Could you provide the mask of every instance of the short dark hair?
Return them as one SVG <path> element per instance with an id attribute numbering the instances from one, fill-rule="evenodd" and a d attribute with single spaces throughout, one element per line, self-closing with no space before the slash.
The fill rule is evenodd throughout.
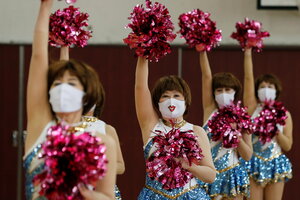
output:
<path id="1" fill-rule="evenodd" d="M 152 90 L 152 101 L 155 108 L 158 113 L 159 111 L 159 104 L 158 106 L 159 100 L 164 92 L 169 91 L 175 90 L 179 92 L 183 95 L 185 100 L 186 108 L 184 115 L 186 115 L 188 111 L 188 109 L 191 103 L 191 92 L 189 87 L 187 83 L 181 78 L 175 75 L 168 75 L 170 76 L 165 76 L 160 78 L 155 84 Z"/>
<path id="2" fill-rule="evenodd" d="M 255 82 L 255 95 L 257 99 L 258 97 L 258 92 L 259 86 L 262 82 L 266 82 L 272 84 L 276 85 L 275 86 L 276 92 L 276 99 L 275 97 L 276 101 L 279 97 L 282 91 L 282 85 L 280 81 L 276 75 L 272 74 L 263 74 L 259 76 L 258 76 Z"/>
<path id="3" fill-rule="evenodd" d="M 105 95 L 104 90 L 97 74 L 93 68 L 83 62 L 72 59 L 66 61 L 65 60 L 57 61 L 50 65 L 48 72 L 48 92 L 51 86 L 56 79 L 62 77 L 67 70 L 73 75 L 77 77 L 83 86 L 85 94 L 83 98 L 83 115 L 87 113 L 95 104 L 99 104 L 101 108 L 100 109 L 101 111 L 104 103 Z"/>
<path id="4" fill-rule="evenodd" d="M 231 88 L 235 91 L 235 95 L 234 100 L 235 101 L 239 100 L 241 97 L 241 93 L 242 87 L 240 82 L 232 73 L 224 72 L 220 72 L 222 73 L 217 73 L 213 75 L 212 82 L 213 97 L 214 95 L 214 91 L 218 88 Z"/>

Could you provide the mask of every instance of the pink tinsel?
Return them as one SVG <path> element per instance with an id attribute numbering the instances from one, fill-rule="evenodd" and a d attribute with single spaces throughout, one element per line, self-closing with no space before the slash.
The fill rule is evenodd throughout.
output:
<path id="1" fill-rule="evenodd" d="M 132 22 L 126 26 L 132 29 L 132 31 L 127 38 L 123 39 L 124 43 L 128 45 L 131 49 L 135 49 L 135 55 L 138 56 L 144 57 L 152 61 L 158 62 L 158 60 L 171 52 L 171 48 L 169 42 L 171 42 L 176 38 L 176 34 L 172 34 L 174 26 L 171 20 L 168 9 L 163 5 L 157 2 L 156 1 L 153 5 L 151 1 L 147 0 L 146 3 L 146 8 L 143 8 L 143 5 L 139 5 L 135 6 L 133 11 L 128 19 Z"/>
<path id="2" fill-rule="evenodd" d="M 88 25 L 87 21 L 89 16 L 87 13 L 81 13 L 78 8 L 74 8 L 73 6 L 69 6 L 61 11 L 60 9 L 50 16 L 49 31 L 49 44 L 52 46 L 68 46 L 75 45 L 81 47 L 86 46 L 88 39 L 92 37 L 91 32 L 92 31 L 84 30 Z"/>
<path id="3" fill-rule="evenodd" d="M 66 0 L 64 1 L 68 4 L 75 4 L 77 0 Z M 61 1 L 63 0 L 58 0 Z"/>
<path id="4" fill-rule="evenodd" d="M 44 159 L 45 166 L 44 167 L 44 171 L 40 174 L 36 175 L 33 180 L 34 184 L 40 184 L 41 188 L 39 194 L 46 197 L 47 199 L 66 200 L 82 200 L 83 198 L 78 189 L 78 184 L 88 184 L 93 185 L 106 174 L 107 168 L 107 159 L 105 154 L 106 148 L 104 144 L 100 144 L 102 139 L 93 136 L 87 132 L 77 135 L 67 129 L 70 127 L 59 124 L 54 126 L 53 126 L 48 130 L 47 139 L 42 145 L 42 152 L 39 156 L 40 159 Z"/>
<path id="5" fill-rule="evenodd" d="M 249 48 L 251 47 L 258 52 L 260 52 L 263 46 L 263 38 L 268 37 L 270 36 L 269 32 L 261 30 L 262 26 L 263 25 L 259 22 L 254 20 L 250 20 L 247 18 L 245 18 L 245 23 L 239 22 L 236 23 L 236 32 L 232 33 L 231 37 L 234 39 L 238 40 L 242 48 Z"/>
<path id="6" fill-rule="evenodd" d="M 179 22 L 181 37 L 185 39 L 187 44 L 192 48 L 196 47 L 197 52 L 198 51 L 210 51 L 213 47 L 217 46 L 218 42 L 220 42 L 222 38 L 221 31 L 216 28 L 216 23 L 212 21 L 209 17 L 210 17 L 210 14 L 202 11 L 198 9 L 179 15 Z"/>
<path id="7" fill-rule="evenodd" d="M 203 156 L 201 153 L 202 151 L 197 142 L 197 137 L 192 134 L 193 131 L 189 131 L 181 132 L 180 129 L 173 128 L 167 133 L 159 131 L 155 131 L 157 135 L 153 138 L 153 141 L 156 145 L 157 150 L 150 156 L 146 162 L 146 168 L 149 177 L 154 179 L 162 183 L 162 187 L 167 190 L 182 187 L 189 181 L 193 178 L 192 174 L 181 166 L 181 163 L 173 159 L 176 158 L 181 158 L 185 162 L 192 166 L 192 162 L 198 165 Z"/>
<path id="8" fill-rule="evenodd" d="M 246 111 L 246 108 L 241 106 L 240 100 L 236 105 L 232 103 L 231 105 L 220 108 L 219 109 L 208 122 L 209 133 L 212 133 L 212 140 L 217 141 L 221 140 L 224 148 L 236 148 L 239 143 L 239 138 L 243 135 L 240 133 L 245 131 L 250 134 L 252 133 L 253 125 L 251 121 L 250 117 Z M 234 123 L 236 127 L 233 126 Z"/>
<path id="9" fill-rule="evenodd" d="M 264 103 L 262 111 L 258 114 L 260 115 L 254 119 L 255 123 L 254 130 L 254 134 L 259 136 L 259 140 L 264 144 L 271 141 L 273 137 L 277 134 L 278 131 L 277 124 L 280 125 L 284 126 L 285 125 L 285 121 L 287 117 L 286 113 L 287 111 L 282 102 L 274 101 L 266 101 Z"/>

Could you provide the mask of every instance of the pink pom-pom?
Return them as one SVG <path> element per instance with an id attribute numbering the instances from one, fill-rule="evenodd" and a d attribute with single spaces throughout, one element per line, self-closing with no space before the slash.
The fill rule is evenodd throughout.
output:
<path id="1" fill-rule="evenodd" d="M 49 44 L 52 46 L 68 46 L 75 45 L 81 47 L 87 46 L 87 41 L 92 37 L 91 32 L 92 31 L 84 30 L 88 25 L 87 21 L 89 16 L 87 13 L 81 13 L 78 8 L 74 8 L 73 6 L 69 6 L 69 7 L 62 10 L 57 10 L 53 15 L 52 13 L 50 17 L 49 30 Z"/>
<path id="2" fill-rule="evenodd" d="M 263 46 L 263 38 L 268 37 L 270 36 L 269 32 L 261 30 L 262 26 L 263 25 L 259 22 L 254 20 L 250 20 L 247 18 L 245 18 L 245 23 L 239 22 L 236 23 L 236 32 L 232 33 L 231 37 L 234 39 L 238 40 L 242 48 L 253 48 L 255 51 L 260 52 Z"/>
<path id="3" fill-rule="evenodd" d="M 216 23 L 212 21 L 209 17 L 210 17 L 210 14 L 202 11 L 198 9 L 179 15 L 179 22 L 181 37 L 185 38 L 186 42 L 189 46 L 189 47 L 193 48 L 195 47 L 197 51 L 209 51 L 214 47 L 218 45 L 218 42 L 220 42 L 222 38 L 221 31 L 216 28 Z"/>
<path id="4" fill-rule="evenodd" d="M 223 148 L 234 148 L 238 147 L 239 142 L 239 138 L 242 136 L 242 132 L 252 133 L 253 127 L 250 116 L 247 112 L 245 107 L 241 106 L 240 100 L 236 105 L 232 103 L 231 105 L 220 108 L 219 109 L 208 122 L 209 133 L 212 133 L 212 141 L 222 141 Z"/>
<path id="5" fill-rule="evenodd" d="M 68 4 L 75 4 L 77 0 L 66 0 L 64 1 Z M 63 0 L 58 0 L 61 1 Z"/>
<path id="6" fill-rule="evenodd" d="M 148 172 L 148 176 L 162 183 L 162 187 L 167 190 L 182 187 L 187 183 L 193 178 L 192 174 L 181 166 L 181 163 L 173 159 L 177 158 L 181 158 L 191 166 L 193 162 L 198 165 L 203 157 L 201 148 L 199 146 L 197 141 L 197 137 L 192 134 L 193 131 L 189 131 L 181 132 L 180 129 L 173 128 L 167 133 L 159 131 L 155 131 L 157 135 L 153 138 L 153 141 L 156 145 L 157 150 L 147 159 L 146 164 L 146 171 Z"/>
<path id="7" fill-rule="evenodd" d="M 173 34 L 174 26 L 171 20 L 168 9 L 163 5 L 157 2 L 156 1 L 153 5 L 151 1 L 147 0 L 146 3 L 146 8 L 143 8 L 143 5 L 139 5 L 135 6 L 133 11 L 128 19 L 132 22 L 126 26 L 132 29 L 132 31 L 127 38 L 123 39 L 124 43 L 128 45 L 131 49 L 135 49 L 135 55 L 147 58 L 148 60 L 158 62 L 158 60 L 171 52 L 171 48 L 169 43 L 173 41 L 176 37 L 176 34 Z"/>
<path id="8" fill-rule="evenodd" d="M 47 140 L 42 145 L 42 152 L 39 156 L 40 159 L 44 159 L 45 166 L 44 167 L 44 171 L 40 174 L 36 175 L 33 180 L 34 184 L 40 184 L 41 188 L 39 194 L 46 197 L 48 199 L 71 200 L 82 200 L 83 198 L 78 189 L 78 184 L 86 184 L 93 185 L 100 179 L 105 176 L 107 169 L 107 159 L 105 154 L 106 148 L 105 144 L 101 144 L 101 139 L 93 136 L 89 133 L 85 132 L 79 135 L 76 135 L 68 129 L 70 127 L 59 124 L 51 127 L 48 131 Z"/>
<path id="9" fill-rule="evenodd" d="M 262 111 L 258 114 L 260 115 L 254 119 L 255 124 L 254 129 L 254 134 L 259 136 L 259 140 L 264 144 L 271 141 L 274 136 L 278 133 L 278 130 L 277 125 L 281 125 L 283 126 L 285 125 L 285 121 L 287 117 L 286 113 L 287 111 L 282 102 L 274 101 L 265 101 L 264 104 Z"/>

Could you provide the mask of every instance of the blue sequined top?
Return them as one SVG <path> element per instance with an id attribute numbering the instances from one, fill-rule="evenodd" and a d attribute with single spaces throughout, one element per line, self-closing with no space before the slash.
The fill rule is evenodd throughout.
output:
<path id="1" fill-rule="evenodd" d="M 25 154 L 24 158 L 25 178 L 26 178 L 25 183 L 25 195 L 27 200 L 47 200 L 47 198 L 40 196 L 39 197 L 38 191 L 40 190 L 40 186 L 38 184 L 37 186 L 33 185 L 33 179 L 36 175 L 41 173 L 44 169 L 44 164 L 42 159 L 38 159 L 38 156 L 41 150 L 41 144 L 45 141 L 48 129 L 52 126 L 56 124 L 56 122 L 54 121 L 50 121 L 46 126 L 37 140 L 30 150 Z M 94 132 L 96 131 L 105 134 L 105 124 L 102 120 L 97 120 L 97 124 L 95 121 L 88 120 L 82 123 L 85 123 L 85 125 L 81 132 L 80 130 L 78 133 L 79 135 L 83 130 L 85 131 Z"/>
<path id="2" fill-rule="evenodd" d="M 138 199 L 141 200 L 164 200 L 169 199 L 188 200 L 193 199 L 198 200 L 206 200 L 211 199 L 207 195 L 205 191 L 201 188 L 199 186 L 196 178 L 192 178 L 184 187 L 176 188 L 177 189 L 167 190 L 163 189 L 162 184 L 158 181 L 151 179 L 146 173 L 146 181 L 145 188 L 141 192 Z M 156 148 L 153 142 L 153 137 L 155 136 L 154 132 L 158 130 L 160 131 L 167 132 L 171 130 L 171 128 L 163 124 L 164 123 L 160 120 L 153 130 L 151 134 L 150 138 L 148 142 L 144 147 L 144 156 L 146 160 L 156 149 Z M 179 128 L 184 131 L 193 130 L 193 125 L 187 122 L 183 127 Z"/>

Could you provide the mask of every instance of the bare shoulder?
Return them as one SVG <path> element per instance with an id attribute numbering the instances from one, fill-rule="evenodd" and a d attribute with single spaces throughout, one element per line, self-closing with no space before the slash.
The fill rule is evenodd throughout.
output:
<path id="1" fill-rule="evenodd" d="M 207 133 L 205 131 L 201 126 L 195 125 L 194 124 L 193 129 L 195 134 L 199 137 L 207 137 Z"/>
<path id="2" fill-rule="evenodd" d="M 116 143 L 115 145 L 115 141 L 112 136 L 100 134 L 101 135 L 97 135 L 97 138 L 98 136 L 101 140 L 101 143 L 103 143 L 108 147 L 115 147 Z"/>
<path id="3" fill-rule="evenodd" d="M 115 133 L 116 131 L 116 130 L 112 125 L 106 124 L 105 125 L 105 129 L 107 133 Z"/>

